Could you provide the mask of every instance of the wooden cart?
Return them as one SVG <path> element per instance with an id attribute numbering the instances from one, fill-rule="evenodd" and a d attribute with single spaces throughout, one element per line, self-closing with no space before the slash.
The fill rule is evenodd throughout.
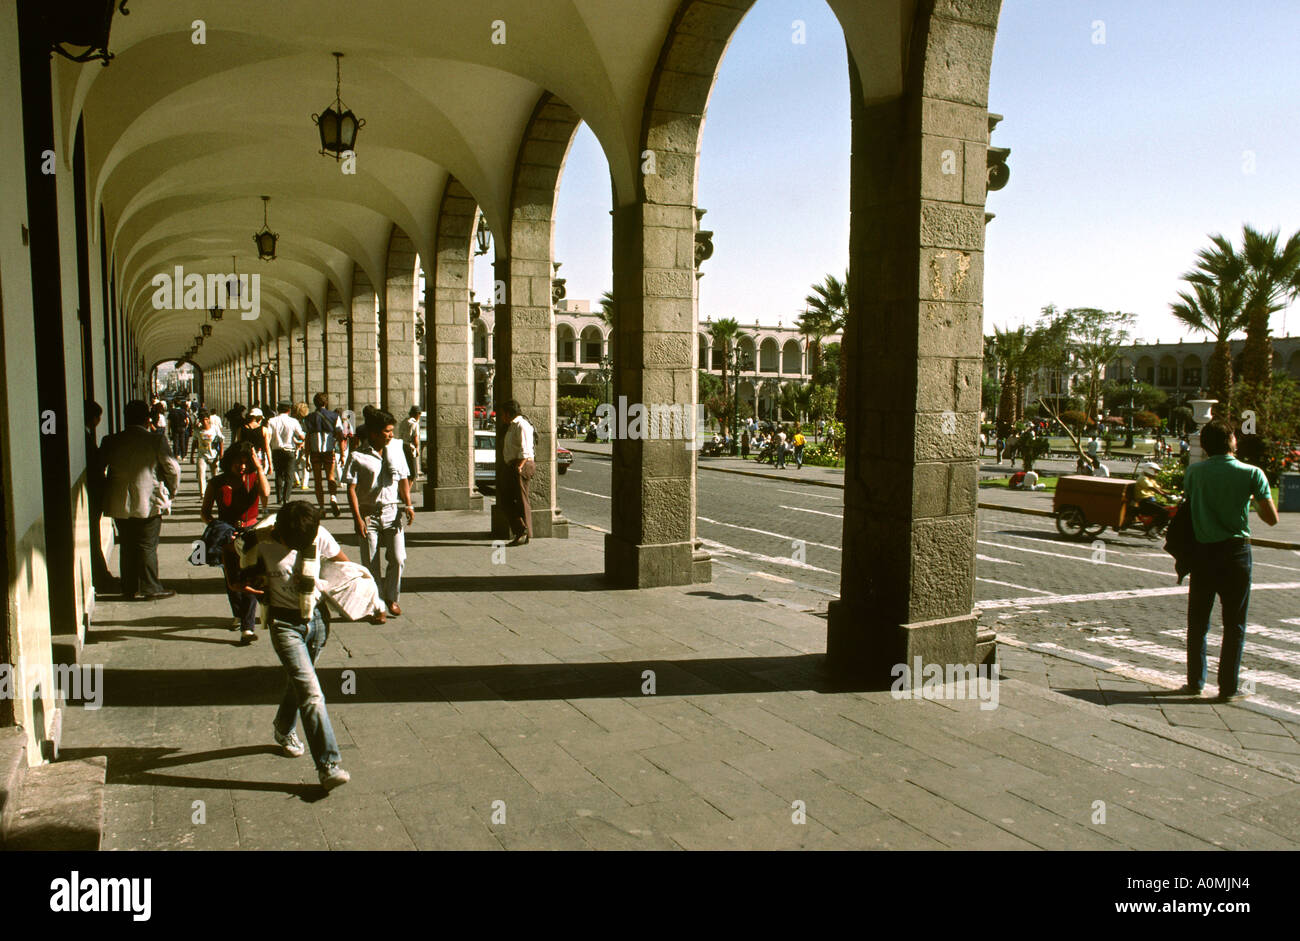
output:
<path id="1" fill-rule="evenodd" d="M 1053 505 L 1058 531 L 1068 537 L 1078 539 L 1094 538 L 1110 525 L 1118 531 L 1126 523 L 1133 494 L 1134 481 L 1077 475 L 1058 478 Z"/>

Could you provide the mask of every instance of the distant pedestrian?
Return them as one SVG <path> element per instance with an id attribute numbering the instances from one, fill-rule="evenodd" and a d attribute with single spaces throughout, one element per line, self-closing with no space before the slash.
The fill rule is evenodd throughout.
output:
<path id="1" fill-rule="evenodd" d="M 1003 456 L 1006 446 L 1006 439 L 1004 435 L 999 435 L 996 440 L 995 451 L 998 466 L 1002 465 Z"/>
<path id="2" fill-rule="evenodd" d="M 419 478 L 419 460 L 421 443 L 419 429 L 421 411 L 418 405 L 410 408 L 407 419 L 403 422 L 399 435 L 402 448 L 412 479 Z"/>
<path id="3" fill-rule="evenodd" d="M 1253 499 L 1260 518 L 1269 526 L 1277 525 L 1278 515 L 1265 474 L 1260 468 L 1241 463 L 1232 455 L 1238 445 L 1232 425 L 1217 419 L 1201 429 L 1201 443 L 1207 458 L 1186 468 L 1184 487 L 1196 542 L 1190 568 L 1187 622 L 1187 692 L 1199 696 L 1207 679 L 1206 638 L 1216 595 L 1220 602 L 1224 631 L 1217 676 L 1220 700 L 1231 701 L 1245 697 L 1239 692 L 1239 673 L 1244 646 L 1253 567 L 1249 510 Z"/>
<path id="4" fill-rule="evenodd" d="M 785 463 L 787 444 L 787 436 L 784 428 L 781 428 L 776 437 L 776 469 L 785 469 Z"/>
<path id="5" fill-rule="evenodd" d="M 226 576 L 228 600 L 235 620 L 231 628 L 241 630 L 240 643 L 247 644 L 254 640 L 257 610 L 257 598 L 243 589 L 238 576 L 240 564 L 233 542 L 234 538 L 257 524 L 261 502 L 269 498 L 270 486 L 257 453 L 248 442 L 240 442 L 223 455 L 221 463 L 223 472 L 211 480 L 204 494 L 199 517 L 209 526 L 204 539 L 209 551 L 220 551 Z M 211 528 L 215 520 L 225 525 L 226 529 L 215 530 Z"/>
<path id="6" fill-rule="evenodd" d="M 294 419 L 298 421 L 304 432 L 304 438 L 295 452 L 291 465 L 291 473 L 294 479 L 295 489 L 310 490 L 311 470 L 307 456 L 305 438 L 306 432 L 303 423 L 311 412 L 311 407 L 305 402 L 297 402 L 290 413 Z"/>
<path id="7" fill-rule="evenodd" d="M 330 499 L 335 517 L 341 515 L 337 496 L 338 484 L 336 477 L 336 451 L 345 434 L 344 424 L 339 414 L 329 409 L 329 401 L 324 392 L 317 392 L 313 398 L 315 410 L 303 423 L 306 434 L 306 451 L 314 478 L 317 505 L 324 512 L 324 481 L 328 479 Z"/>
<path id="8" fill-rule="evenodd" d="M 531 512 L 529 486 L 535 472 L 534 427 L 521 413 L 519 403 L 512 398 L 499 409 L 502 417 L 507 424 L 502 450 L 506 478 L 500 482 L 500 495 L 511 532 L 514 537 L 508 546 L 526 545 L 531 539 Z"/>
<path id="9" fill-rule="evenodd" d="M 801 470 L 803 461 L 804 451 L 806 440 L 797 425 L 796 427 L 793 439 L 794 455 L 797 468 Z"/>
<path id="10" fill-rule="evenodd" d="M 104 493 L 103 512 L 115 518 L 120 546 L 121 591 L 124 598 L 131 601 L 140 592 L 145 600 L 160 600 L 174 596 L 175 592 L 164 588 L 158 578 L 157 548 L 163 512 L 170 509 L 171 501 L 179 486 L 180 468 L 172 454 L 166 435 L 149 433 L 149 407 L 142 399 L 127 401 L 124 411 L 125 429 L 105 440 L 102 453 L 107 478 Z"/>
<path id="11" fill-rule="evenodd" d="M 280 401 L 277 407 L 277 415 L 268 421 L 267 430 L 270 441 L 272 462 L 275 478 L 276 499 L 279 504 L 287 502 L 293 495 L 293 467 L 295 455 L 305 440 L 305 431 L 297 420 L 291 415 L 292 403 L 288 401 Z"/>
<path id="12" fill-rule="evenodd" d="M 747 426 L 745 431 L 742 433 L 740 441 L 741 445 L 741 453 L 742 459 L 748 459 L 750 451 L 750 433 Z"/>
<path id="13" fill-rule="evenodd" d="M 390 413 L 372 409 L 362 430 L 362 442 L 352 450 L 343 472 L 343 482 L 347 485 L 349 503 L 361 548 L 361 563 L 369 569 L 380 589 L 388 614 L 399 617 L 402 613 L 399 603 L 401 577 L 406 558 L 404 528 L 414 522 L 414 510 L 411 503 L 409 474 L 400 453 L 391 448 L 395 420 Z M 384 566 L 380 565 L 379 554 L 381 547 L 384 551 Z"/>
<path id="14" fill-rule="evenodd" d="M 220 472 L 220 460 L 224 452 L 225 442 L 224 433 L 213 415 L 201 409 L 198 414 L 198 425 L 193 439 L 192 452 L 196 473 L 200 498 L 204 497 L 208 480 Z"/>

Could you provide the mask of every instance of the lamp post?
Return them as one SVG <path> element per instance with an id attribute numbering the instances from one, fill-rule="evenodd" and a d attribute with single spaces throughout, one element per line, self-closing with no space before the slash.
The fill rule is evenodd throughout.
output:
<path id="1" fill-rule="evenodd" d="M 732 377 L 733 387 L 733 406 L 731 428 L 731 451 L 734 456 L 736 452 L 738 437 L 738 405 L 739 375 L 740 371 L 750 368 L 750 359 L 747 353 L 742 353 L 737 345 L 728 350 L 729 371 Z"/>

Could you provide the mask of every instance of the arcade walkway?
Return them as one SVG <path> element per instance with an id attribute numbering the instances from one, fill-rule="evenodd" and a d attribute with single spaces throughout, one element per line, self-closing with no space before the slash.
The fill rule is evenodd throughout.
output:
<path id="1" fill-rule="evenodd" d="M 792 607 L 780 584 L 719 566 L 712 584 L 625 592 L 606 589 L 601 573 L 601 534 L 576 526 L 570 539 L 509 550 L 503 565 L 493 565 L 486 513 L 420 513 L 412 532 L 402 616 L 383 627 L 338 623 L 320 664 L 351 784 L 325 797 L 315 784 L 310 758 L 285 759 L 269 741 L 270 720 L 283 678 L 268 640 L 237 648 L 215 570 L 191 568 L 184 556 L 200 529 L 192 494 L 165 526 L 163 576 L 181 595 L 159 604 L 104 603 L 82 661 L 105 665 L 103 710 L 67 710 L 60 766 L 107 771 L 101 797 L 103 849 L 891 848 L 1292 849 L 1300 845 L 1300 769 L 1162 723 L 1079 701 L 1045 688 L 1049 680 L 1083 686 L 1116 681 L 1094 670 L 1005 647 L 999 654 L 1011 678 L 1000 682 L 997 709 L 981 710 L 979 701 L 894 700 L 888 691 L 836 691 L 823 674 L 825 615 Z M 1237 707 L 1208 705 L 1232 724 L 1259 720 Z M 45 845 L 55 837 L 35 820 L 18 836 Z M 98 815 L 98 788 L 89 788 L 82 808 Z M 655 695 L 642 693 L 645 670 L 654 671 Z M 345 519 L 326 525 L 352 541 Z M 339 692 L 353 670 L 355 695 Z M 207 822 L 193 823 L 200 800 Z"/>

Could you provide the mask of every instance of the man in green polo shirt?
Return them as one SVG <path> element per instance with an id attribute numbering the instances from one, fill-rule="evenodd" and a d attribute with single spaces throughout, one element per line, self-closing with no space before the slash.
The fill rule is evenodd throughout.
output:
<path id="1" fill-rule="evenodd" d="M 1206 639 L 1216 594 L 1220 600 L 1224 629 L 1218 673 L 1219 698 L 1227 702 L 1245 697 L 1238 690 L 1238 675 L 1243 652 L 1252 573 L 1249 515 L 1250 503 L 1254 498 L 1260 518 L 1271 527 L 1279 521 L 1267 479 L 1261 469 L 1240 462 L 1232 455 L 1237 443 L 1232 426 L 1225 421 L 1215 420 L 1201 430 L 1201 443 L 1207 459 L 1187 467 L 1183 488 L 1190 503 L 1193 528 L 1198 544 L 1190 572 L 1187 631 L 1188 667 L 1186 692 L 1199 696 L 1207 679 Z"/>

